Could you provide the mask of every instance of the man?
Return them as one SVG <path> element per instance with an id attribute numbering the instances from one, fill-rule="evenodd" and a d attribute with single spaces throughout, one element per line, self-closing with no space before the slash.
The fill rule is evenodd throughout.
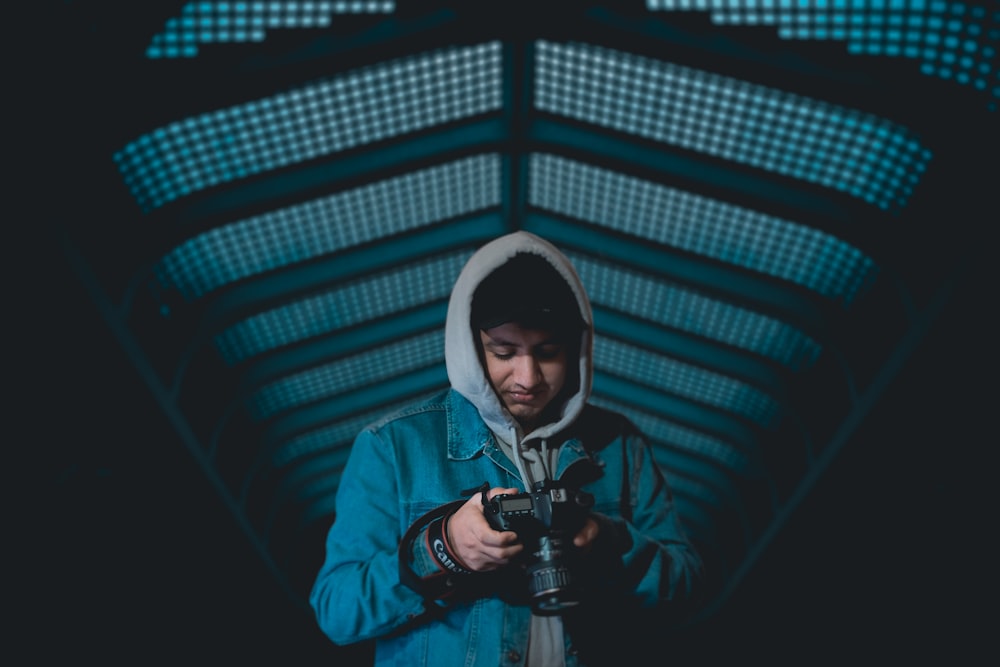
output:
<path id="1" fill-rule="evenodd" d="M 622 664 L 635 644 L 624 631 L 644 627 L 632 621 L 656 610 L 687 609 L 696 596 L 703 564 L 682 530 L 667 485 L 641 433 L 624 417 L 588 404 L 592 378 L 593 325 L 589 299 L 570 261 L 552 244 L 528 232 L 514 232 L 486 244 L 472 256 L 457 279 L 450 298 L 445 331 L 445 357 L 451 389 L 370 425 L 357 436 L 337 492 L 337 515 L 328 535 L 325 558 L 309 597 L 321 629 L 338 645 L 375 639 L 375 665 L 575 667 L 579 665 Z"/>

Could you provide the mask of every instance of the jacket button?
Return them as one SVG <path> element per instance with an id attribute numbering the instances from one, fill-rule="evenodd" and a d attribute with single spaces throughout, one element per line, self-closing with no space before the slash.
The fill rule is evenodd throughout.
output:
<path id="1" fill-rule="evenodd" d="M 521 658 L 520 654 L 514 650 L 508 651 L 506 656 L 508 660 L 513 663 L 519 662 Z"/>

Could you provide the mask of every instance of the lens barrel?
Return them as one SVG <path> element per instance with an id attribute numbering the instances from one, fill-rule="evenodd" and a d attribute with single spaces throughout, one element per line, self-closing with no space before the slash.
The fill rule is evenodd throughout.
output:
<path id="1" fill-rule="evenodd" d="M 539 559 L 527 568 L 529 591 L 531 595 L 533 608 L 537 615 L 553 615 L 561 613 L 565 609 L 579 604 L 574 589 L 573 579 L 570 569 L 560 559 L 562 542 L 558 537 L 542 536 L 539 540 L 539 549 L 533 555 Z"/>

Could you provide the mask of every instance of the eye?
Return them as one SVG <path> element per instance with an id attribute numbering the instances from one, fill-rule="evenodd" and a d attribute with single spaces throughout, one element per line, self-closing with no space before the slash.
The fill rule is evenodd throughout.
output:
<path id="1" fill-rule="evenodd" d="M 546 345 L 537 349 L 536 354 L 537 358 L 548 360 L 557 358 L 562 353 L 562 346 L 556 345 Z"/>
<path id="2" fill-rule="evenodd" d="M 506 348 L 501 348 L 497 349 L 491 349 L 491 353 L 496 359 L 504 361 L 513 358 L 514 352 Z"/>

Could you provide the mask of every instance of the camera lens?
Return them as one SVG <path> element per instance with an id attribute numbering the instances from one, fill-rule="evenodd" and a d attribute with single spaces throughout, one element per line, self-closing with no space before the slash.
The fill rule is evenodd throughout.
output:
<path id="1" fill-rule="evenodd" d="M 564 609 L 578 604 L 573 587 L 573 582 L 570 570 L 560 559 L 562 552 L 560 548 L 562 543 L 560 539 L 547 536 L 539 538 L 538 550 L 534 555 L 539 559 L 527 568 L 529 591 L 533 599 L 533 605 L 536 615 L 552 615 L 560 613 Z"/>
<path id="2" fill-rule="evenodd" d="M 533 596 L 532 604 L 535 615 L 556 615 L 571 607 L 576 606 L 579 602 L 572 589 L 568 587 L 568 573 L 562 568 L 548 568 L 533 579 L 529 587 Z M 540 588 L 550 584 L 552 580 L 558 578 L 567 585 L 545 588 Z M 543 583 L 544 579 L 549 579 L 549 583 Z"/>
<path id="3" fill-rule="evenodd" d="M 572 582 L 570 572 L 562 564 L 554 564 L 539 567 L 533 571 L 529 568 L 530 581 L 529 586 L 533 597 L 538 597 L 547 594 L 557 592 L 570 586 Z"/>

